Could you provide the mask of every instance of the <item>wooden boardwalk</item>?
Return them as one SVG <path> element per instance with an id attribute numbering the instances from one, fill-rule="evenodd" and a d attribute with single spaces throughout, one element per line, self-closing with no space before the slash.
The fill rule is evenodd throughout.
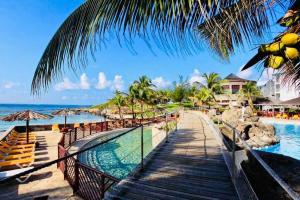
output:
<path id="1" fill-rule="evenodd" d="M 186 112 L 181 121 L 178 131 L 169 138 L 169 142 L 162 146 L 153 156 L 146 166 L 143 172 L 124 180 L 111 192 L 107 195 L 107 199 L 134 199 L 138 200 L 145 199 L 149 200 L 160 199 L 166 200 L 171 199 L 181 200 L 182 199 L 226 199 L 231 200 L 238 199 L 238 197 L 230 177 L 229 172 L 221 153 L 221 150 L 218 143 L 200 115 L 192 112 Z"/>

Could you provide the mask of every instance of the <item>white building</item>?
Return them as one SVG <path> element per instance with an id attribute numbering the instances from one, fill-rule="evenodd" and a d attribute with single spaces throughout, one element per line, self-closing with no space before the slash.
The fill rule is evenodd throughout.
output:
<path id="1" fill-rule="evenodd" d="M 273 74 L 271 80 L 270 80 L 265 84 L 266 85 L 260 86 L 261 91 L 263 96 L 269 98 L 270 100 L 281 101 L 285 101 L 299 97 L 300 97 L 300 89 L 297 89 L 296 86 L 293 85 L 283 80 L 283 74 L 281 73 L 275 73 L 277 74 Z"/>

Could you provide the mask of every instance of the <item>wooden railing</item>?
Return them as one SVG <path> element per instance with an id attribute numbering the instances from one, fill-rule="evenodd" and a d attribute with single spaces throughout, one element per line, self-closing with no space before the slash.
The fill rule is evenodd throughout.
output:
<path id="1" fill-rule="evenodd" d="M 58 159 L 68 157 L 68 158 L 57 163 L 57 167 L 63 172 L 65 178 L 69 183 L 73 190 L 74 194 L 78 195 L 84 199 L 96 199 L 103 199 L 105 192 L 120 180 L 116 178 L 98 170 L 90 167 L 85 164 L 81 163 L 77 158 L 73 157 L 69 157 L 69 154 L 67 150 L 73 143 L 81 139 L 90 135 L 104 131 L 112 130 L 118 128 L 123 128 L 134 127 L 133 129 L 112 137 L 102 142 L 103 144 L 117 138 L 134 130 L 141 127 L 141 162 L 140 166 L 143 168 L 144 157 L 143 152 L 144 151 L 143 136 L 144 125 L 152 123 L 176 121 L 177 122 L 178 114 L 173 113 L 168 115 L 159 116 L 155 118 L 140 120 L 135 120 L 131 119 L 121 120 L 102 122 L 94 124 L 88 124 L 82 127 L 71 129 L 68 132 L 64 133 L 58 145 Z M 85 152 L 87 150 L 85 149 L 77 152 L 77 156 L 81 153 Z M 166 131 L 166 141 L 168 136 L 168 131 Z M 176 124 L 176 130 L 177 128 L 177 123 Z"/>
<path id="2" fill-rule="evenodd" d="M 165 122 L 167 127 L 169 121 L 175 121 L 177 126 L 178 113 L 171 113 L 165 115 L 156 117 L 151 119 L 138 120 L 117 120 L 114 122 L 110 121 L 91 124 L 87 124 L 81 127 L 71 129 L 64 133 L 58 145 L 58 159 L 45 163 L 28 170 L 12 176 L 1 179 L 0 184 L 6 184 L 15 179 L 35 172 L 55 164 L 63 173 L 65 178 L 69 183 L 72 188 L 74 193 L 85 199 L 91 200 L 96 199 L 103 199 L 105 192 L 109 190 L 113 185 L 119 182 L 119 179 L 79 162 L 77 158 L 78 155 L 108 142 L 114 140 L 139 128 L 141 128 L 141 161 L 140 166 L 143 167 L 143 148 L 143 132 L 144 126 L 159 122 Z M 123 127 L 129 127 L 133 125 L 133 128 L 122 132 L 116 135 L 111 135 L 111 137 L 92 146 L 87 147 L 75 153 L 68 153 L 68 148 L 75 142 L 83 138 L 96 133 Z M 168 129 L 166 132 L 166 142 L 168 135 Z"/>

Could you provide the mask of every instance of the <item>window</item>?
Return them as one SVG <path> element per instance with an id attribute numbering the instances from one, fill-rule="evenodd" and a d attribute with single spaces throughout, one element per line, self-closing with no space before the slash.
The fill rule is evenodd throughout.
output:
<path id="1" fill-rule="evenodd" d="M 276 95 L 276 100 L 280 100 L 280 94 L 278 92 Z"/>
<path id="2" fill-rule="evenodd" d="M 280 89 L 280 84 L 276 84 L 276 91 L 279 91 Z"/>
<path id="3" fill-rule="evenodd" d="M 240 85 L 232 85 L 232 94 L 237 94 L 238 93 L 240 89 Z"/>

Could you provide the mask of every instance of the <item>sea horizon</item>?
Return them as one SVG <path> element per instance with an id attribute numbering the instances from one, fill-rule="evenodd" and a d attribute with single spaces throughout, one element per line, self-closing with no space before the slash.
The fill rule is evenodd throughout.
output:
<path id="1" fill-rule="evenodd" d="M 58 104 L 9 104 L 0 103 L 0 118 L 1 118 L 10 114 L 21 111 L 26 110 L 31 110 L 42 113 L 46 114 L 50 114 L 55 111 L 58 110 L 66 108 L 84 108 L 92 106 L 90 105 L 75 105 L 69 104 L 71 105 L 63 104 L 60 105 Z M 98 122 L 104 119 L 102 118 L 104 117 L 94 115 L 87 113 L 80 113 L 82 114 L 68 116 L 67 121 L 67 123 L 91 122 Z M 32 120 L 31 119 L 30 124 L 34 125 L 41 124 L 60 124 L 64 123 L 64 117 L 62 116 L 55 116 L 51 119 L 36 120 Z M 6 122 L 0 120 L 0 132 L 2 132 L 6 131 L 9 127 L 14 126 L 26 125 L 24 121 Z"/>

